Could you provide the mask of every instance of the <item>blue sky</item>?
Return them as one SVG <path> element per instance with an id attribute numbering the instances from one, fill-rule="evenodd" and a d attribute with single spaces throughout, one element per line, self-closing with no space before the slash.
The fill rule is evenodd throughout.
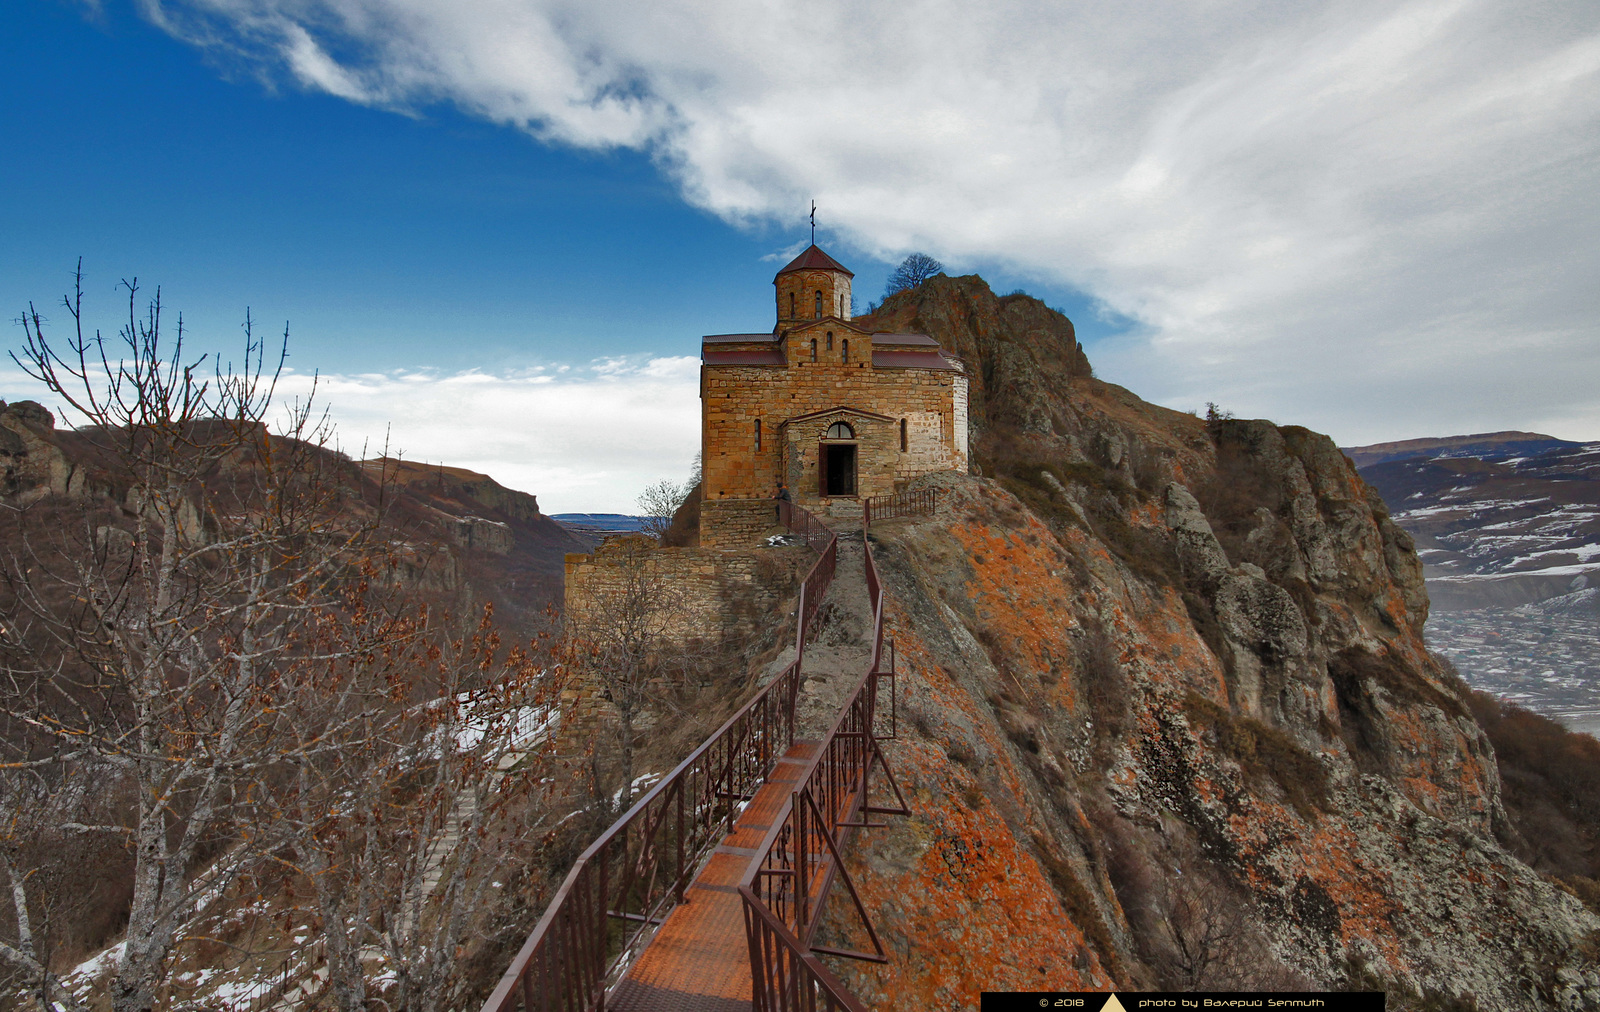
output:
<path id="1" fill-rule="evenodd" d="M 772 255 L 809 235 L 802 206 L 787 223 L 739 229 L 685 203 L 644 153 L 622 150 L 598 152 L 539 141 L 434 103 L 406 117 L 230 70 L 151 25 L 128 4 L 108 3 L 99 13 L 59 0 L 35 0 L 14 11 L 0 62 L 0 93 L 22 99 L 0 104 L 0 126 L 15 143 L 0 172 L 8 209 L 0 224 L 0 296 L 12 317 L 28 300 L 56 302 L 80 254 L 102 309 L 113 309 L 116 281 L 133 274 L 162 290 L 202 337 L 232 335 L 247 305 L 267 324 L 290 323 L 297 366 L 339 372 L 428 367 L 442 370 L 518 368 L 553 362 L 579 365 L 601 355 L 698 355 L 698 335 L 770 327 Z M 849 261 L 864 296 L 875 297 L 891 267 L 828 233 L 825 206 L 821 241 Z M 1108 331 L 1065 286 L 1033 283 L 1041 297 L 1073 306 L 1088 331 Z M 996 286 L 1024 282 L 990 270 Z"/>
<path id="2" fill-rule="evenodd" d="M 803 9 L 680 0 L 649 5 L 577 0 L 184 0 L 27 1 L 13 5 L 0 52 L 0 127 L 10 144 L 0 167 L 0 302 L 11 319 L 32 299 L 50 313 L 83 256 L 92 318 L 115 328 L 122 276 L 160 285 L 201 346 L 231 348 L 245 307 L 272 329 L 289 320 L 296 375 L 317 371 L 348 443 L 388 437 L 409 456 L 472 466 L 539 495 L 547 510 L 628 509 L 634 487 L 685 471 L 697 437 L 692 361 L 700 334 L 770 326 L 773 258 L 803 239 L 807 200 L 819 199 L 822 243 L 852 267 L 865 303 L 900 256 L 920 248 L 1007 291 L 1021 286 L 1071 314 L 1101 374 L 1177 408 L 1207 402 L 1329 431 L 1344 443 L 1519 426 L 1599 439 L 1595 180 L 1600 20 L 1591 4 L 1535 4 L 1512 23 L 1497 6 L 1467 1 L 1309 6 L 1292 14 L 1254 3 L 1220 3 L 1200 22 L 1181 5 L 1119 14 L 1088 5 L 999 2 L 950 33 L 960 6 L 926 0 L 905 30 L 893 4 L 816 2 Z M 0 373 L 0 397 L 36 393 L 14 371 Z"/>

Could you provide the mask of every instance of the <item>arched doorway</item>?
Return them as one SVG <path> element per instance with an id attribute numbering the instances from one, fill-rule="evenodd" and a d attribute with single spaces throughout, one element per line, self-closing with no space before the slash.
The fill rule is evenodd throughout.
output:
<path id="1" fill-rule="evenodd" d="M 857 492 L 857 447 L 854 430 L 848 423 L 841 421 L 828 426 L 819 449 L 819 492 L 822 496 L 842 497 L 855 496 Z"/>

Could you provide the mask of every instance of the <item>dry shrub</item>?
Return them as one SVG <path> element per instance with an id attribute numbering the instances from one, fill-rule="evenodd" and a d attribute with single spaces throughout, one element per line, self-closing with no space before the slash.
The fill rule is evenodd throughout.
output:
<path id="1" fill-rule="evenodd" d="M 1434 705 L 1452 717 L 1466 716 L 1468 711 L 1461 699 L 1432 685 L 1403 658 L 1392 654 L 1377 655 L 1351 646 L 1332 656 L 1328 662 L 1329 675 L 1342 694 L 1349 691 L 1354 697 L 1364 693 L 1366 683 L 1380 685 L 1392 701 L 1402 705 Z"/>
<path id="2" fill-rule="evenodd" d="M 1104 543 L 1138 576 L 1158 587 L 1182 587 L 1183 581 L 1180 564 L 1169 533 L 1166 529 L 1132 524 L 1115 514 L 1095 517 L 1096 532 Z"/>
<path id="3" fill-rule="evenodd" d="M 1567 730 L 1557 722 L 1481 692 L 1471 692 L 1466 703 L 1494 746 L 1502 784 L 1502 801 L 1515 831 L 1505 843 L 1524 862 L 1544 873 L 1565 878 L 1569 891 L 1600 912 L 1600 854 L 1600 740 Z"/>
<path id="4" fill-rule="evenodd" d="M 973 780 L 965 785 L 962 790 L 962 799 L 965 806 L 970 810 L 975 811 L 982 807 L 986 797 L 981 786 L 977 781 Z"/>
<path id="5" fill-rule="evenodd" d="M 1327 773 L 1321 763 L 1281 730 L 1246 716 L 1238 715 L 1197 693 L 1189 693 L 1183 706 L 1193 727 L 1212 736 L 1218 749 L 1240 764 L 1248 780 L 1259 784 L 1268 780 L 1277 784 L 1285 798 L 1302 818 L 1314 819 L 1317 809 L 1326 809 L 1328 802 Z"/>
<path id="6" fill-rule="evenodd" d="M 1058 856 L 1048 840 L 1040 834 L 1034 834 L 1035 852 L 1053 887 L 1058 900 L 1071 923 L 1079 929 L 1089 941 L 1114 979 L 1123 979 L 1125 974 L 1118 950 L 1100 909 L 1089 890 L 1081 883 L 1070 865 Z"/>
<path id="7" fill-rule="evenodd" d="M 1141 490 L 1152 495 L 1162 493 L 1172 478 L 1172 469 L 1170 463 L 1171 452 L 1163 448 L 1150 447 L 1134 439 L 1129 446 L 1129 467 L 1135 486 Z"/>
<path id="8" fill-rule="evenodd" d="M 1386 1012 L 1479 1012 L 1479 1006 L 1470 994 L 1453 996 L 1444 994 L 1431 988 L 1419 992 L 1403 982 L 1381 976 L 1359 959 L 1348 956 L 1345 965 L 1341 968 L 1343 979 L 1333 990 L 1341 992 L 1383 991 L 1386 995 Z"/>
<path id="9" fill-rule="evenodd" d="M 1095 737 L 1101 741 L 1119 738 L 1125 733 L 1131 721 L 1131 699 L 1127 678 L 1121 668 L 1111 639 L 1098 622 L 1085 623 L 1085 635 L 1076 642 L 1077 661 L 1085 699 L 1095 724 Z"/>
<path id="10" fill-rule="evenodd" d="M 701 504 L 702 500 L 702 483 L 696 483 L 676 509 L 667 528 L 662 535 L 662 545 L 674 547 L 694 547 L 699 545 Z"/>
<path id="11" fill-rule="evenodd" d="M 1283 500 L 1281 484 L 1256 457 L 1246 440 L 1246 425 L 1228 418 L 1217 417 L 1208 421 L 1208 430 L 1216 447 L 1216 466 L 1210 477 L 1196 489 L 1196 497 L 1230 559 L 1246 558 L 1245 539 L 1256 524 L 1255 511 L 1263 507 L 1276 512 Z"/>
<path id="12" fill-rule="evenodd" d="M 1135 825 L 1117 814 L 1103 798 L 1088 803 L 1085 809 L 1101 840 L 1108 875 L 1126 917 L 1141 957 L 1156 975 L 1154 985 L 1167 989 L 1243 989 L 1267 991 L 1310 988 L 1310 982 L 1280 962 L 1267 943 L 1267 934 L 1247 891 L 1229 882 L 1199 849 L 1185 827 L 1170 824 L 1159 832 Z"/>
<path id="13" fill-rule="evenodd" d="M 1224 634 L 1210 602 L 1205 596 L 1193 590 L 1185 589 L 1181 595 L 1187 612 L 1195 629 L 1215 657 L 1220 661 L 1228 656 L 1224 651 Z"/>

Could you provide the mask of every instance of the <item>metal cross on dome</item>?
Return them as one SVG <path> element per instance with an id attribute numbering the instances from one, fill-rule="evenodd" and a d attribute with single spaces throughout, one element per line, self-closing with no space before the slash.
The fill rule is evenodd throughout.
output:
<path id="1" fill-rule="evenodd" d="M 815 245 L 815 235 L 816 223 L 815 218 L 816 204 L 814 200 L 811 203 L 810 221 L 811 227 L 811 244 Z"/>

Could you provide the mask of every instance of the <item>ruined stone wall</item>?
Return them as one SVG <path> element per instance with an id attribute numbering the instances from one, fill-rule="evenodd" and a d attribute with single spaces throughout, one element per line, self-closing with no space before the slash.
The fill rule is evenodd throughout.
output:
<path id="1" fill-rule="evenodd" d="M 728 549 L 749 548 L 778 521 L 776 503 L 770 499 L 728 499 L 702 503 L 700 518 L 700 543 L 702 548 Z"/>
<path id="2" fill-rule="evenodd" d="M 815 555 L 806 547 L 780 547 L 735 551 L 646 545 L 648 538 L 614 538 L 591 554 L 568 554 L 565 558 L 565 621 L 568 631 L 582 636 L 589 624 L 604 620 L 603 596 L 628 593 L 628 567 L 639 567 L 647 573 L 646 581 L 661 586 L 668 640 L 676 647 L 696 644 L 716 650 L 751 641 L 790 618 L 786 605 Z M 597 684 L 576 678 L 563 690 L 563 733 L 581 735 L 597 729 L 608 719 L 609 709 Z"/>

